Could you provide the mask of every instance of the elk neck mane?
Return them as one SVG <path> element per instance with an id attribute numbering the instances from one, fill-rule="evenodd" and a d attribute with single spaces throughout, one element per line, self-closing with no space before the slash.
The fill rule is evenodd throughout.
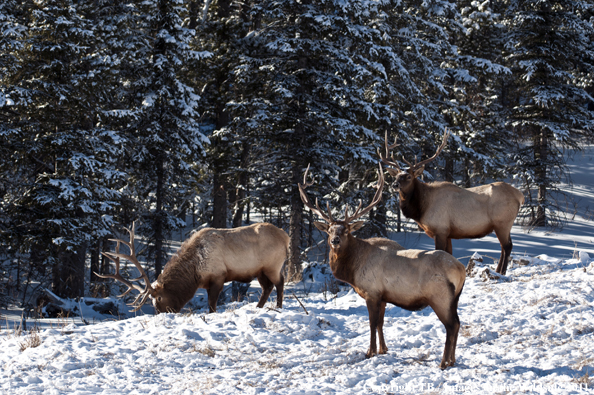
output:
<path id="1" fill-rule="evenodd" d="M 415 178 L 413 180 L 413 186 L 407 193 L 402 190 L 399 191 L 400 205 L 402 212 L 406 217 L 418 221 L 421 219 L 423 208 L 424 193 L 427 185 Z"/>
<path id="2" fill-rule="evenodd" d="M 336 278 L 349 284 L 354 285 L 355 272 L 361 267 L 361 260 L 359 259 L 361 255 L 361 249 L 364 249 L 368 245 L 365 241 L 357 238 L 350 234 L 348 234 L 349 239 L 347 248 L 338 252 L 338 253 L 331 249 L 330 254 L 330 266 L 333 273 Z"/>
<path id="3" fill-rule="evenodd" d="M 459 191 L 460 187 L 450 182 L 445 181 L 431 182 L 425 183 L 415 178 L 413 181 L 413 186 L 409 192 L 407 193 L 401 190 L 399 191 L 400 201 L 400 208 L 405 216 L 418 222 L 420 221 L 426 205 L 430 198 L 429 196 L 438 189 L 455 189 Z"/>
<path id="4" fill-rule="evenodd" d="M 158 279 L 159 284 L 165 288 L 175 289 L 177 295 L 181 298 L 187 298 L 189 300 L 194 294 L 198 288 L 200 277 L 199 272 L 199 268 L 204 262 L 208 253 L 208 243 L 203 240 L 195 235 L 182 244 L 180 248 L 170 259 Z"/>

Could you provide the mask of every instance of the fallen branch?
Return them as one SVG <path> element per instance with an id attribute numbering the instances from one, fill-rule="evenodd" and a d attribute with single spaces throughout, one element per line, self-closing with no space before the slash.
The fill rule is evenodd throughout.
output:
<path id="1" fill-rule="evenodd" d="M 484 281 L 488 281 L 489 279 L 494 280 L 500 280 L 508 282 L 512 282 L 512 278 L 508 276 L 502 275 L 494 271 L 489 268 L 486 268 L 481 272 L 480 277 L 484 279 Z"/>
<path id="2" fill-rule="evenodd" d="M 293 291 L 292 294 L 295 299 L 296 299 L 305 312 L 307 316 L 309 314 L 307 310 L 303 304 L 300 300 Z"/>
<path id="3" fill-rule="evenodd" d="M 43 292 L 37 299 L 36 313 L 38 317 L 50 317 L 52 318 L 70 316 L 82 316 L 82 303 L 90 307 L 95 311 L 101 314 L 107 315 L 108 314 L 112 315 L 117 314 L 118 309 L 113 300 L 92 298 L 83 298 L 78 301 L 62 298 L 44 287 Z"/>

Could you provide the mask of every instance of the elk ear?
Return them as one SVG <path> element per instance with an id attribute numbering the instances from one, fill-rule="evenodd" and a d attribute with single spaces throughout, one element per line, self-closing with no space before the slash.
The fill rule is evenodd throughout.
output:
<path id="1" fill-rule="evenodd" d="M 424 165 L 422 166 L 418 169 L 415 170 L 413 175 L 416 179 L 416 177 L 420 177 L 423 174 L 424 170 Z"/>
<path id="2" fill-rule="evenodd" d="M 323 232 L 324 232 L 328 233 L 329 225 L 323 222 L 315 221 L 314 224 L 315 227 L 319 230 Z"/>
<path id="3" fill-rule="evenodd" d="M 400 173 L 395 169 L 394 169 L 387 167 L 386 169 L 389 174 L 394 177 L 398 177 L 396 176 Z"/>
<path id="4" fill-rule="evenodd" d="M 349 231 L 350 233 L 354 232 L 358 230 L 363 226 L 365 222 L 364 221 L 360 221 L 349 225 Z"/>

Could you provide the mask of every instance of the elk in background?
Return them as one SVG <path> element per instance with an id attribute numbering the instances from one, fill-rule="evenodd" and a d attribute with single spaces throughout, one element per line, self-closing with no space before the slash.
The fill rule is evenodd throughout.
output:
<path id="1" fill-rule="evenodd" d="M 117 244 L 115 252 L 108 252 L 103 254 L 115 263 L 115 274 L 107 275 L 96 274 L 103 278 L 112 278 L 125 284 L 129 288 L 120 298 L 135 289 L 141 292 L 132 304 L 137 312 L 150 297 L 157 313 L 164 312 L 179 312 L 194 295 L 198 288 L 207 289 L 209 312 L 216 311 L 217 300 L 225 282 L 234 281 L 247 283 L 257 278 L 263 290 L 257 307 L 263 307 L 275 285 L 277 293 L 277 307 L 282 308 L 284 280 L 281 270 L 287 255 L 289 238 L 286 232 L 268 223 L 258 223 L 253 225 L 229 229 L 204 228 L 194 234 L 182 244 L 179 250 L 168 262 L 156 282 L 151 284 L 148 276 L 141 266 L 136 256 L 134 244 L 135 224 L 129 232 L 131 241 L 115 240 Z M 120 258 L 126 259 L 133 263 L 142 275 L 138 278 L 127 280 L 120 275 Z M 120 243 L 129 247 L 130 254 L 120 253 Z M 144 280 L 144 287 L 134 282 Z"/>
<path id="2" fill-rule="evenodd" d="M 385 154 L 378 149 L 378 153 L 383 163 L 389 166 L 386 170 L 396 179 L 392 186 L 399 194 L 400 208 L 404 216 L 414 220 L 435 242 L 435 249 L 446 251 L 452 255 L 452 239 L 481 238 L 494 231 L 501 245 L 501 254 L 496 272 L 505 275 L 512 250 L 511 229 L 515 219 L 524 200 L 524 196 L 519 190 L 504 182 L 498 182 L 465 189 L 448 182 L 440 182 L 424 183 L 417 178 L 423 173 L 426 164 L 434 160 L 446 145 L 449 132 L 445 130 L 441 144 L 433 156 L 413 165 L 403 158 L 404 162 L 410 167 L 406 170 L 402 170 L 393 156 L 388 159 L 390 150 L 399 145 L 395 143 L 389 146 L 387 132 L 385 138 Z"/>
<path id="3" fill-rule="evenodd" d="M 377 191 L 370 205 L 361 211 L 362 202 L 352 216 L 346 207 L 344 220 L 335 220 L 328 205 L 326 214 L 321 210 L 317 201 L 315 208 L 310 202 L 304 190 L 314 183 L 307 183 L 307 175 L 309 168 L 305 172 L 303 184 L 298 185 L 303 202 L 313 212 L 322 218 L 326 223 L 314 222 L 315 227 L 328 234 L 330 266 L 335 277 L 352 285 L 354 289 L 366 302 L 368 310 L 370 327 L 370 345 L 366 355 L 367 359 L 377 354 L 376 331 L 379 338 L 379 354 L 384 354 L 388 352 L 383 333 L 383 327 L 386 302 L 408 310 L 418 310 L 430 306 L 444 325 L 447 333 L 443 357 L 440 365 L 442 369 L 455 364 L 455 351 L 460 323 L 457 311 L 458 302 L 465 280 L 465 268 L 456 258 L 443 251 L 405 250 L 395 242 L 383 238 L 361 239 L 355 237 L 351 234 L 362 227 L 363 222 L 353 222 L 367 213 L 380 202 L 384 181 L 381 164 Z"/>

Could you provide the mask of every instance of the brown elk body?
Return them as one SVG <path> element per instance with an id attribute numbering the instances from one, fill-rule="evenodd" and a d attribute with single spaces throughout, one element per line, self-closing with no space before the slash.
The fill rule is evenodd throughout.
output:
<path id="1" fill-rule="evenodd" d="M 157 280 L 150 285 L 148 277 L 138 262 L 133 248 L 134 230 L 130 231 L 130 243 L 117 239 L 118 245 L 115 253 L 104 253 L 116 263 L 116 275 L 100 275 L 105 278 L 113 278 L 126 284 L 129 288 L 125 294 L 137 288 L 141 293 L 134 303 L 137 311 L 150 297 L 157 312 L 179 312 L 194 295 L 198 288 L 207 289 L 209 312 L 216 311 L 217 299 L 226 281 L 250 282 L 256 277 L 263 288 L 257 307 L 263 307 L 274 286 L 277 292 L 277 307 L 282 308 L 284 280 L 281 270 L 286 259 L 289 241 L 286 232 L 268 223 L 258 223 L 253 225 L 229 229 L 204 228 L 194 234 L 182 244 L 179 250 L 170 260 Z M 133 262 L 139 270 L 145 283 L 145 288 L 124 279 L 119 273 L 119 258 L 126 258 Z M 128 245 L 132 251 L 128 256 L 119 252 L 120 242 Z"/>
<path id="2" fill-rule="evenodd" d="M 367 212 L 380 201 L 383 178 L 382 174 L 376 196 L 371 205 L 362 211 L 358 208 L 351 217 L 346 211 L 344 220 L 334 220 L 328 211 L 328 215 L 322 212 L 316 202 L 316 208 L 308 200 L 304 190 L 309 184 L 299 185 L 303 201 L 310 209 L 324 219 L 326 223 L 318 222 L 314 223 L 317 228 L 327 233 L 330 247 L 330 267 L 335 277 L 340 280 L 349 283 L 366 302 L 369 314 L 370 332 L 370 345 L 366 354 L 367 358 L 378 354 L 377 341 L 379 337 L 379 354 L 384 354 L 388 351 L 383 334 L 383 327 L 386 304 L 390 303 L 408 310 L 417 310 L 430 306 L 443 324 L 446 330 L 446 340 L 440 368 L 444 369 L 455 364 L 455 351 L 460 323 L 457 311 L 458 302 L 465 280 L 465 268 L 455 257 L 443 251 L 406 250 L 395 242 L 383 238 L 359 239 L 351 234 L 361 227 L 363 222 L 350 223 Z"/>
<path id="3" fill-rule="evenodd" d="M 505 275 L 512 250 L 511 229 L 524 199 L 523 194 L 516 188 L 504 182 L 498 182 L 465 189 L 448 182 L 424 183 L 417 178 L 423 173 L 425 164 L 435 159 L 445 145 L 448 136 L 446 132 L 442 143 L 433 157 L 413 165 L 406 161 L 410 169 L 402 170 L 394 159 L 388 161 L 387 156 L 390 149 L 394 148 L 396 144 L 389 146 L 386 138 L 386 155 L 379 154 L 383 162 L 397 169 L 387 168 L 388 172 L 395 178 L 393 188 L 398 191 L 401 211 L 408 218 L 413 219 L 428 236 L 434 239 L 436 249 L 446 251 L 452 255 L 452 239 L 482 238 L 494 231 L 501 245 L 501 253 L 496 272 Z"/>

